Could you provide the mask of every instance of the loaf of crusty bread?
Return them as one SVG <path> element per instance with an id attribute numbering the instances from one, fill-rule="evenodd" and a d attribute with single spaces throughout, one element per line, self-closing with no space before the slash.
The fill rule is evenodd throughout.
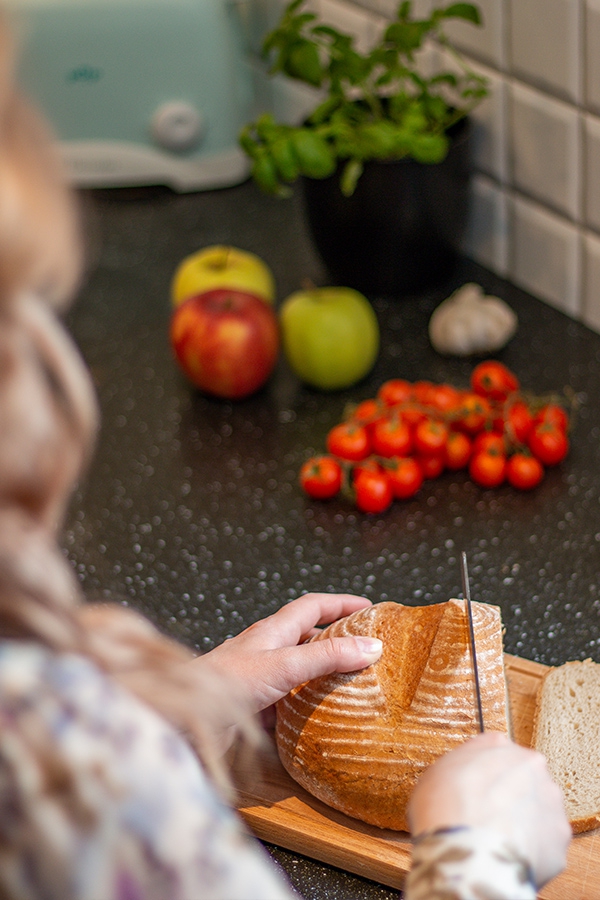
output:
<path id="1" fill-rule="evenodd" d="M 376 663 L 358 672 L 325 676 L 299 686 L 277 704 L 276 744 L 283 767 L 302 787 L 329 806 L 372 825 L 397 830 L 408 830 L 406 814 L 408 801 L 418 776 L 437 758 L 479 731 L 479 725 L 466 610 L 463 600 L 454 600 L 419 608 L 386 601 L 356 612 L 323 630 L 316 639 L 345 635 L 370 635 L 383 640 L 383 654 Z M 472 607 L 485 729 L 508 732 L 509 727 L 500 612 L 497 607 L 473 602 Z"/>
<path id="2" fill-rule="evenodd" d="M 600 665 L 588 659 L 582 662 L 574 661 L 549 670 L 543 679 L 538 694 L 534 723 L 532 746 L 546 757 L 550 774 L 563 791 L 566 812 L 574 834 L 600 827 Z"/>

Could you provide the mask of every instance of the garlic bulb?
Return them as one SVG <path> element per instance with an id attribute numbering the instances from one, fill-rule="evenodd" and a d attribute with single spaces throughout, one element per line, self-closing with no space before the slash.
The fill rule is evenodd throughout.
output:
<path id="1" fill-rule="evenodd" d="M 429 336 L 434 349 L 443 354 L 461 356 L 480 355 L 499 350 L 513 337 L 517 329 L 518 321 L 516 314 L 503 300 L 498 297 L 485 294 L 480 285 L 473 283 L 467 283 L 457 290 L 437 307 L 431 317 L 429 324 Z"/>

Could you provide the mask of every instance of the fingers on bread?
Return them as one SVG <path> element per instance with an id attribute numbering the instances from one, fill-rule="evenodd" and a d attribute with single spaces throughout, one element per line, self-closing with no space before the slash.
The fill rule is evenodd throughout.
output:
<path id="1" fill-rule="evenodd" d="M 549 670 L 540 684 L 535 714 L 532 746 L 545 756 L 550 773 L 563 792 L 566 813 L 574 833 L 585 832 L 600 826 L 600 665 L 588 659 L 584 661 L 573 661 Z"/>
<path id="2" fill-rule="evenodd" d="M 454 600 L 416 608 L 386 601 L 357 612 L 325 629 L 316 639 L 355 634 L 375 636 L 383 640 L 383 654 L 376 663 L 356 673 L 327 675 L 298 687 L 278 704 L 276 737 L 279 756 L 288 773 L 311 794 L 341 812 L 381 828 L 408 830 L 406 815 L 408 801 L 418 776 L 437 758 L 479 731 L 466 613 L 463 600 Z M 509 731 L 500 610 L 496 607 L 473 602 L 472 607 L 485 726 L 487 730 Z"/>

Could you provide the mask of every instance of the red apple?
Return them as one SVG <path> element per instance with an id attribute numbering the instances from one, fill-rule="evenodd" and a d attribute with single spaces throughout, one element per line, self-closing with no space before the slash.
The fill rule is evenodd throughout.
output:
<path id="1" fill-rule="evenodd" d="M 255 295 L 231 289 L 214 289 L 187 299 L 175 309 L 171 320 L 170 337 L 175 356 L 183 372 L 193 384 L 204 392 L 225 399 L 240 399 L 252 394 L 265 384 L 275 366 L 279 350 L 279 331 L 277 317 L 272 307 Z"/>

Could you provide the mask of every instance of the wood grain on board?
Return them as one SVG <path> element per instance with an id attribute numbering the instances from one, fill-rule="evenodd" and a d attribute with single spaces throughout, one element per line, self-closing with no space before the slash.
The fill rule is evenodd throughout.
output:
<path id="1" fill-rule="evenodd" d="M 300 787 L 281 766 L 274 747 L 265 747 L 255 754 L 237 752 L 231 763 L 238 792 L 238 809 L 248 826 L 259 839 L 391 887 L 401 889 L 410 864 L 411 849 L 409 836 L 405 833 L 378 829 L 339 813 L 314 798 Z M 567 869 L 538 893 L 539 900 L 600 900 L 600 829 L 575 837 L 570 844 Z M 530 746 L 537 691 L 547 666 L 505 654 L 505 660 L 513 738 L 524 746 Z"/>

